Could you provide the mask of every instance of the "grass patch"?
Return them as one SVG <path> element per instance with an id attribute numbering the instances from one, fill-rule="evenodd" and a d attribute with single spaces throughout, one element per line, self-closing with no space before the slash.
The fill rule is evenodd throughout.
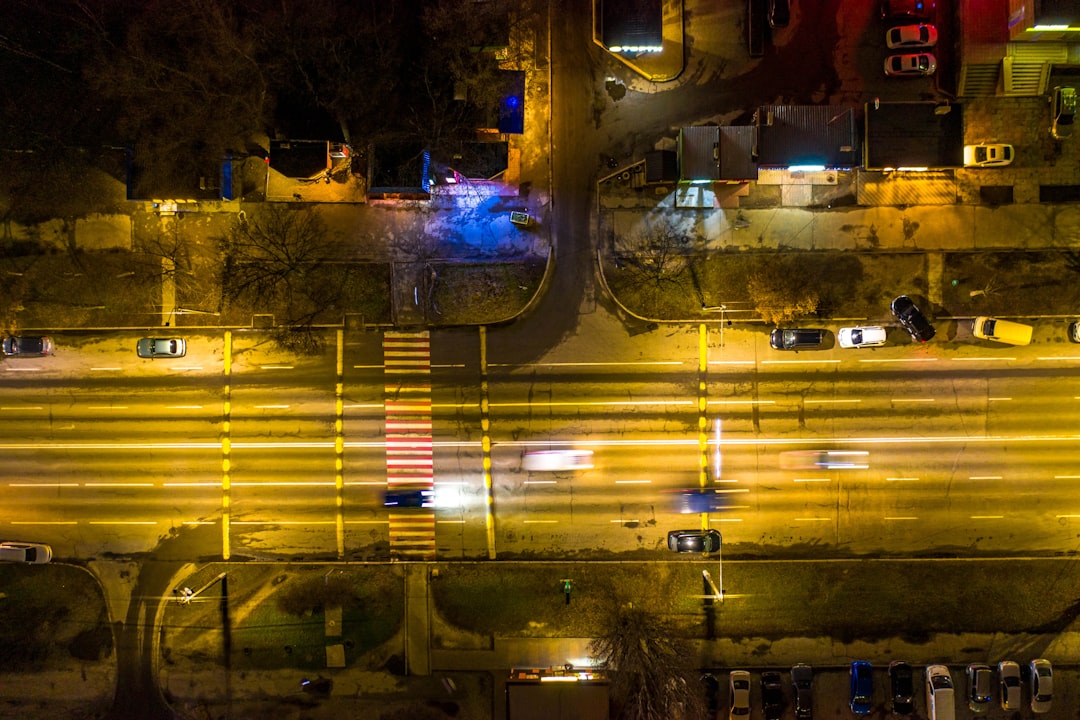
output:
<path id="1" fill-rule="evenodd" d="M 543 278 L 546 262 L 542 260 L 529 260 L 524 262 L 506 263 L 432 263 L 437 275 L 433 299 L 437 312 L 435 317 L 440 324 L 475 324 L 496 322 L 510 318 L 523 310 L 536 293 Z"/>
<path id="2" fill-rule="evenodd" d="M 1041 315 L 1055 312 L 1072 313 L 1080 302 L 1080 255 L 1073 251 L 1063 250 L 1027 251 L 1012 250 L 999 252 L 944 253 L 943 304 L 946 314 L 954 316 L 989 315 Z"/>
<path id="3" fill-rule="evenodd" d="M 218 583 L 203 593 L 202 600 L 185 607 L 173 604 L 166 609 L 165 624 L 171 630 L 166 641 L 170 657 L 185 657 L 197 660 L 222 658 L 227 646 L 232 669 L 294 669 L 315 670 L 325 667 L 327 644 L 344 644 L 347 667 L 358 663 L 368 653 L 384 644 L 398 632 L 403 621 L 404 601 L 401 574 L 397 568 L 370 566 L 335 569 L 295 566 L 231 565 L 209 566 L 184 582 L 188 587 L 198 587 L 227 567 L 229 638 L 222 631 L 225 615 L 221 602 L 222 584 Z M 337 603 L 342 607 L 341 636 L 327 638 L 325 630 L 325 606 Z"/>

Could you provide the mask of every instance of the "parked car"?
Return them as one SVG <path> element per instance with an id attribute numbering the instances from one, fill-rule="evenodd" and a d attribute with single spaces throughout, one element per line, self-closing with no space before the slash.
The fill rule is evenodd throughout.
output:
<path id="1" fill-rule="evenodd" d="M 980 663 L 972 663 L 967 666 L 968 706 L 973 712 L 984 713 L 989 710 L 992 699 L 992 671 L 988 665 Z"/>
<path id="2" fill-rule="evenodd" d="M 837 334 L 838 343 L 841 348 L 858 348 L 880 346 L 886 344 L 886 332 L 884 328 L 879 326 L 860 326 L 840 328 Z"/>
<path id="3" fill-rule="evenodd" d="M 785 451 L 780 454 L 780 468 L 787 470 L 814 469 L 841 470 L 846 469 L 868 469 L 868 451 L 820 450 L 808 450 L 806 451 Z"/>
<path id="4" fill-rule="evenodd" d="M 790 671 L 791 681 L 794 688 L 794 708 L 796 720 L 812 720 L 812 706 L 813 702 L 812 689 L 813 672 L 810 665 L 800 663 L 793 666 Z"/>
<path id="5" fill-rule="evenodd" d="M 924 20 L 933 19 L 936 9 L 936 0 L 882 0 L 880 11 L 882 20 L 900 20 L 919 19 Z"/>
<path id="6" fill-rule="evenodd" d="M 1019 665 L 1013 661 L 1004 660 L 998 663 L 999 685 L 1000 704 L 1003 709 L 1019 709 L 1021 705 L 1021 682 Z"/>
<path id="7" fill-rule="evenodd" d="M 714 529 L 702 530 L 686 529 L 688 530 L 673 530 L 668 533 L 668 546 L 671 551 L 682 553 L 715 552 L 720 549 L 722 539 L 720 533 Z"/>
<path id="8" fill-rule="evenodd" d="M 904 294 L 894 299 L 891 305 L 891 310 L 893 314 L 901 324 L 909 333 L 915 341 L 924 343 L 935 337 L 936 331 L 910 298 Z"/>
<path id="9" fill-rule="evenodd" d="M 16 356 L 23 357 L 43 357 L 53 354 L 53 344 L 49 336 L 10 336 L 3 339 L 2 346 L 2 355 L 12 357 Z"/>
<path id="10" fill-rule="evenodd" d="M 771 28 L 782 28 L 787 26 L 790 21 L 790 5 L 789 0 L 769 0 L 768 17 L 768 21 Z"/>
<path id="11" fill-rule="evenodd" d="M 1077 105 L 1077 96 L 1075 88 L 1058 86 L 1053 89 L 1050 99 L 1051 109 L 1051 134 L 1056 139 L 1063 139 L 1071 137 Z"/>
<path id="12" fill-rule="evenodd" d="M 142 338 L 137 343 L 137 355 L 142 358 L 177 358 L 184 357 L 186 353 L 186 341 L 181 338 Z"/>
<path id="13" fill-rule="evenodd" d="M 388 488 L 384 494 L 384 506 L 400 508 L 427 508 L 434 507 L 435 501 L 435 493 L 432 489 L 410 488 Z"/>
<path id="14" fill-rule="evenodd" d="M 42 564 L 50 562 L 52 558 L 52 550 L 48 544 L 9 541 L 0 543 L 0 561 L 33 564 Z"/>
<path id="15" fill-rule="evenodd" d="M 872 668 L 870 661 L 858 660 L 851 663 L 849 674 L 850 684 L 850 708 L 852 712 L 858 715 L 868 714 L 872 708 L 871 702 L 873 693 Z"/>
<path id="16" fill-rule="evenodd" d="M 1035 659 L 1030 662 L 1031 704 L 1031 711 L 1038 713 L 1047 713 L 1051 709 L 1053 694 L 1053 676 L 1051 662 L 1045 659 Z"/>
<path id="17" fill-rule="evenodd" d="M 784 329 L 777 328 L 772 331 L 770 337 L 771 348 L 783 350 L 795 350 L 819 347 L 824 343 L 825 331 L 821 329 L 802 329 L 798 328 Z"/>
<path id="18" fill-rule="evenodd" d="M 955 714 L 955 700 L 954 687 L 950 673 L 947 667 L 943 665 L 929 665 L 926 671 L 927 712 L 930 720 L 954 720 Z"/>
<path id="19" fill-rule="evenodd" d="M 987 144 L 965 145 L 964 150 L 964 167 L 999 167 L 1006 166 L 1012 163 L 1014 158 L 1014 147 L 1010 144 L 995 143 L 997 144 Z"/>
<path id="20" fill-rule="evenodd" d="M 992 340 L 1008 344 L 1021 346 L 1030 344 L 1033 330 L 1032 326 L 1021 323 L 984 316 L 978 316 L 972 320 L 972 331 L 975 338 Z"/>
<path id="21" fill-rule="evenodd" d="M 913 670 L 907 662 L 901 661 L 892 661 L 889 666 L 890 689 L 892 712 L 900 714 L 910 714 L 914 711 L 913 699 L 914 693 Z"/>
<path id="22" fill-rule="evenodd" d="M 930 76 L 936 71 L 936 59 L 931 53 L 909 53 L 892 55 L 885 59 L 884 69 L 886 76 Z"/>
<path id="23" fill-rule="evenodd" d="M 742 670 L 732 670 L 729 675 L 729 720 L 747 717 L 750 713 L 750 673 Z"/>
<path id="24" fill-rule="evenodd" d="M 763 671 L 761 675 L 761 686 L 762 700 L 765 720 L 781 720 L 784 706 L 784 699 L 781 676 L 777 671 Z"/>
<path id="25" fill-rule="evenodd" d="M 1080 343 L 1080 322 L 1073 322 L 1069 324 L 1067 333 L 1069 341 L 1076 343 Z"/>
<path id="26" fill-rule="evenodd" d="M 889 49 L 899 49 L 923 47 L 932 47 L 937 44 L 938 34 L 936 26 L 928 24 L 915 24 L 893 27 L 886 32 L 886 44 Z"/>
<path id="27" fill-rule="evenodd" d="M 533 451 L 524 453 L 522 464 L 523 469 L 530 472 L 546 472 L 584 470 L 593 468 L 593 451 L 585 450 L 565 449 L 561 450 L 555 450 Z"/>
<path id="28" fill-rule="evenodd" d="M 705 696 L 706 707 L 710 720 L 714 719 L 719 711 L 719 698 L 720 684 L 718 679 L 712 673 L 705 673 L 700 678 Z"/>

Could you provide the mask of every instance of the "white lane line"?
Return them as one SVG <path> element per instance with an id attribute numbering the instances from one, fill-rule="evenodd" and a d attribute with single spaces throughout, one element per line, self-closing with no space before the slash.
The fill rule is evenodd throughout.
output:
<path id="1" fill-rule="evenodd" d="M 57 525 L 77 525 L 77 521 L 9 521 L 10 525 L 26 526 L 35 525 L 46 525 L 50 526 Z"/>
<path id="2" fill-rule="evenodd" d="M 892 398 L 891 402 L 895 403 L 900 402 L 923 403 L 930 403 L 935 402 L 935 398 Z"/>
<path id="3" fill-rule="evenodd" d="M 545 401 L 537 400 L 526 402 L 497 402 L 489 403 L 489 407 L 494 408 L 562 407 L 602 407 L 613 406 L 617 407 L 628 406 L 632 407 L 641 406 L 672 406 L 679 407 L 697 405 L 695 400 L 657 400 L 641 399 L 637 400 L 615 401 Z"/>
<path id="4" fill-rule="evenodd" d="M 989 397 L 988 400 L 991 401 L 1010 401 L 1014 398 L 1010 397 Z"/>
<path id="5" fill-rule="evenodd" d="M 43 370 L 43 368 L 33 367 L 8 367 L 4 369 L 8 372 L 39 372 Z"/>
<path id="6" fill-rule="evenodd" d="M 831 478 L 796 478 L 791 481 L 794 482 L 831 482 Z"/>
<path id="7" fill-rule="evenodd" d="M 711 405 L 775 405 L 777 401 L 769 400 L 713 400 L 709 399 L 706 404 Z"/>
<path id="8" fill-rule="evenodd" d="M 985 476 L 970 476 L 969 479 L 972 480 L 1001 480 L 1003 476 L 997 475 L 987 475 Z"/>
<path id="9" fill-rule="evenodd" d="M 710 523 L 739 523 L 743 522 L 743 518 L 716 518 L 710 517 Z"/>
<path id="10" fill-rule="evenodd" d="M 630 361 L 626 362 L 608 361 L 597 361 L 595 362 L 566 362 L 544 363 L 536 363 L 521 365 L 494 363 L 490 363 L 487 367 L 531 367 L 535 368 L 554 367 L 607 367 L 662 366 L 681 366 L 686 364 L 690 361 L 642 361 L 636 362 Z"/>
<path id="11" fill-rule="evenodd" d="M 52 488 L 75 487 L 79 487 L 79 483 L 9 483 L 8 487 L 31 488 Z"/>
<path id="12" fill-rule="evenodd" d="M 618 523 L 622 524 L 629 523 L 638 523 L 641 521 L 637 519 L 614 519 L 608 521 L 611 523 Z M 555 522 L 554 520 L 549 522 Z"/>
<path id="13" fill-rule="evenodd" d="M 1080 518 L 1080 514 L 1062 514 L 1054 516 L 1057 519 L 1071 519 Z"/>
<path id="14" fill-rule="evenodd" d="M 774 364 L 836 364 L 840 363 L 840 359 L 795 359 L 791 360 L 765 360 L 761 361 L 761 365 Z"/>
<path id="15" fill-rule="evenodd" d="M 904 363 L 927 362 L 935 362 L 939 360 L 939 358 L 933 357 L 927 358 L 874 358 L 860 359 L 859 362 L 866 363 Z"/>
<path id="16" fill-rule="evenodd" d="M 1002 519 L 1005 517 L 1002 515 L 973 515 L 968 517 L 970 519 Z"/>
<path id="17" fill-rule="evenodd" d="M 45 408 L 42 406 L 0 406 L 0 411 L 7 412 L 11 411 L 24 410 L 42 410 Z"/>
<path id="18" fill-rule="evenodd" d="M 856 403 L 860 403 L 862 399 L 823 399 L 805 398 L 804 402 L 808 403 L 827 404 Z"/>
<path id="19" fill-rule="evenodd" d="M 998 361 L 1015 361 L 1016 357 L 999 357 L 995 356 L 991 357 L 980 357 L 956 357 L 950 358 L 950 360 L 963 362 L 966 361 L 987 361 L 991 362 Z"/>
<path id="20" fill-rule="evenodd" d="M 552 485 L 557 484 L 557 481 L 553 480 L 527 480 L 522 484 L 529 485 Z"/>
<path id="21" fill-rule="evenodd" d="M 154 487 L 154 483 L 129 483 L 117 482 L 107 483 L 89 482 L 84 484 L 84 487 L 107 488 L 115 487 L 119 488 L 136 487 Z"/>
<path id="22" fill-rule="evenodd" d="M 161 485 L 164 487 L 175 487 L 179 488 L 190 487 L 221 487 L 222 481 L 210 482 L 166 482 Z"/>
<path id="23" fill-rule="evenodd" d="M 522 522 L 525 524 L 557 524 L 559 520 L 533 520 L 527 519 Z M 636 522 L 634 521 L 627 521 L 630 522 Z"/>
<path id="24" fill-rule="evenodd" d="M 909 521 L 918 520 L 918 516 L 884 516 L 883 519 L 889 521 Z"/>
<path id="25" fill-rule="evenodd" d="M 1080 356 L 1069 356 L 1047 357 L 1040 356 L 1035 359 L 1041 361 L 1080 361 Z"/>
<path id="26" fill-rule="evenodd" d="M 136 526 L 134 525 L 142 526 L 157 525 L 157 521 L 89 521 L 89 525 L 113 525 Z"/>
<path id="27" fill-rule="evenodd" d="M 917 481 L 920 479 L 916 477 L 887 477 L 885 482 L 908 482 Z"/>

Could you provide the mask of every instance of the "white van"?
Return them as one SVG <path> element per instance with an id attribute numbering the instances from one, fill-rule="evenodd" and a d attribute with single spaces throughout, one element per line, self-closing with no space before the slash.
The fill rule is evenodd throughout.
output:
<path id="1" fill-rule="evenodd" d="M 982 339 L 987 339 L 1014 345 L 1029 345 L 1032 335 L 1032 327 L 1020 323 L 983 316 L 974 318 L 972 325 L 972 331 L 975 337 Z"/>
<path id="2" fill-rule="evenodd" d="M 948 668 L 943 665 L 932 665 L 927 667 L 926 678 L 927 711 L 929 720 L 955 720 L 955 702 L 954 687 Z"/>

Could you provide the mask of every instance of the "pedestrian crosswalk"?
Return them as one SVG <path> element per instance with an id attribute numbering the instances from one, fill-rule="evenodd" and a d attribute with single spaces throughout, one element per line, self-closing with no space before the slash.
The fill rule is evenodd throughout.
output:
<path id="1" fill-rule="evenodd" d="M 432 490 L 434 485 L 433 470 L 430 368 L 430 336 L 428 332 L 411 333 L 387 332 L 383 339 L 383 354 L 385 393 L 386 465 L 388 489 Z M 410 508 L 389 512 L 389 534 L 391 554 L 402 559 L 427 560 L 436 559 L 434 508 Z"/>

